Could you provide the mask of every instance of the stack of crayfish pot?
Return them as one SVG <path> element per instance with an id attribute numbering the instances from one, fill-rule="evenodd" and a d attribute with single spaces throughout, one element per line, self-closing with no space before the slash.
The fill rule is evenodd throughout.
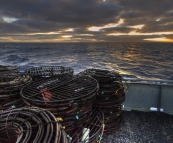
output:
<path id="1" fill-rule="evenodd" d="M 94 79 L 90 77 L 83 76 L 63 75 L 57 75 L 52 77 L 52 76 L 35 80 L 26 86 L 21 90 L 21 96 L 26 104 L 32 106 L 39 107 L 47 109 L 52 112 L 61 123 L 66 132 L 69 133 L 76 128 L 82 125 L 86 120 L 92 109 L 92 104 L 94 100 L 98 90 L 98 82 Z"/>
<path id="2" fill-rule="evenodd" d="M 96 79 L 99 83 L 99 90 L 95 100 L 94 107 L 99 108 L 103 111 L 104 115 L 105 131 L 105 133 L 109 133 L 113 132 L 119 128 L 121 124 L 122 120 L 122 102 L 124 102 L 125 98 L 125 90 L 124 86 L 122 82 L 122 77 L 117 72 L 113 71 L 104 70 L 96 69 L 88 69 L 83 71 L 78 75 L 85 75 L 90 76 Z"/>
<path id="3" fill-rule="evenodd" d="M 104 130 L 104 116 L 103 112 L 99 109 L 93 109 L 93 110 L 89 112 L 88 117 L 86 118 L 84 123 L 77 127 L 67 134 L 67 137 L 70 139 L 71 143 L 99 143 L 101 141 Z"/>
<path id="4" fill-rule="evenodd" d="M 37 80 L 44 79 L 48 77 L 56 77 L 58 74 L 58 76 L 62 75 L 60 76 L 69 75 L 73 75 L 74 71 L 73 69 L 69 67 L 59 66 L 44 66 L 40 67 L 36 67 L 30 68 L 25 70 L 25 73 L 29 74 L 33 79 L 34 81 Z"/>
<path id="5" fill-rule="evenodd" d="M 11 108 L 20 107 L 24 106 L 24 105 L 21 98 L 20 97 L 20 90 L 27 84 L 32 81 L 32 79 L 29 75 L 20 73 L 18 72 L 18 68 L 13 66 L 0 66 L 0 110 L 5 110 Z"/>
<path id="6" fill-rule="evenodd" d="M 15 143 L 13 142 L 22 143 L 70 143 L 70 141 L 67 137 L 67 135 L 61 126 L 57 121 L 54 115 L 50 112 L 46 110 L 38 108 L 32 107 L 23 108 L 25 107 L 21 108 L 18 108 L 6 110 L 0 113 L 0 131 L 1 135 L 0 140 L 1 143 Z"/>

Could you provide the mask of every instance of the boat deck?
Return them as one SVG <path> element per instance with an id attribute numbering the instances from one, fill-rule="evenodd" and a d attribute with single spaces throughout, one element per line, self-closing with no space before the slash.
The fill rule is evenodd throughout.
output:
<path id="1" fill-rule="evenodd" d="M 173 143 L 173 116 L 165 113 L 159 112 L 150 112 L 130 111 L 124 111 L 123 114 L 123 118 L 124 118 L 123 122 L 121 126 L 115 133 L 104 135 L 102 140 L 101 143 Z"/>

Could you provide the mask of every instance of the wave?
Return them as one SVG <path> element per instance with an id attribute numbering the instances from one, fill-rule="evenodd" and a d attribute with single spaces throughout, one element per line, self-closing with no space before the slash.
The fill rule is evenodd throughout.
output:
<path id="1" fill-rule="evenodd" d="M 5 61 L 8 63 L 15 64 L 17 64 L 29 61 L 29 59 L 24 57 L 21 57 L 17 55 L 10 55 L 8 56 L 7 56 Z"/>
<path id="2" fill-rule="evenodd" d="M 98 68 L 112 70 L 118 70 L 122 74 L 132 74 L 136 76 L 150 78 L 173 79 L 173 63 L 172 65 L 173 57 L 173 44 L 146 43 L 79 43 L 47 44 L 40 43 L 35 44 L 31 43 L 17 43 L 19 44 L 13 43 L 1 44 L 0 42 L 0 64 L 7 65 L 14 65 L 18 66 L 23 69 L 30 67 L 37 66 L 42 66 L 46 65 L 51 66 L 69 66 L 74 68 L 75 73 L 79 72 L 87 68 Z"/>

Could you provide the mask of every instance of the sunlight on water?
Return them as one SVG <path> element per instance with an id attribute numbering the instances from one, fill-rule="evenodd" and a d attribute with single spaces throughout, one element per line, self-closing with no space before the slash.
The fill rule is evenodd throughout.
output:
<path id="1" fill-rule="evenodd" d="M 88 68 L 95 68 L 118 71 L 121 74 L 135 75 L 135 76 L 146 79 L 162 79 L 173 80 L 173 44 L 169 43 L 80 43 L 42 44 L 38 44 L 29 43 L 31 44 L 11 43 L 0 43 L 0 64 L 5 65 L 14 65 L 19 66 L 22 71 L 26 68 L 36 66 L 65 66 L 72 67 L 76 73 L 77 73 Z"/>

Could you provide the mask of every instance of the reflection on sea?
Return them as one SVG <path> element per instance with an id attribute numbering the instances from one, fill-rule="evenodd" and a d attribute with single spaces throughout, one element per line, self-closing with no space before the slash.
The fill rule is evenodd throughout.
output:
<path id="1" fill-rule="evenodd" d="M 32 43 L 0 43 L 0 64 L 5 65 L 15 65 L 19 66 L 22 71 L 26 68 L 34 66 L 41 66 L 46 65 L 51 66 L 55 65 L 68 66 L 74 68 L 76 74 L 77 73 L 88 68 L 98 68 L 102 69 L 115 70 L 123 74 L 131 74 L 143 78 L 147 78 L 164 79 L 173 80 L 173 44 L 169 43 L 58 43 L 44 43 L 40 44 Z"/>

